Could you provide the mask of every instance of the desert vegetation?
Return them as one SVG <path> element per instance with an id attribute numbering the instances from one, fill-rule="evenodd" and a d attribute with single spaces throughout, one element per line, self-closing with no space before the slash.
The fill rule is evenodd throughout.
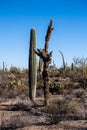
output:
<path id="1" fill-rule="evenodd" d="M 33 69 L 29 64 L 29 69 L 22 69 L 15 67 L 11 67 L 8 71 L 8 69 L 4 67 L 4 61 L 3 64 L 3 69 L 0 70 L 0 129 L 3 130 L 28 130 L 26 129 L 33 130 L 59 130 L 86 130 L 87 128 L 87 58 L 83 58 L 75 57 L 73 59 L 73 64 L 72 62 L 70 67 L 65 64 L 63 53 L 60 51 L 63 61 L 63 67 L 57 68 L 56 68 L 54 64 L 50 68 L 51 58 L 52 52 L 49 53 L 48 48 L 48 42 L 50 38 L 52 30 L 53 30 L 52 25 L 52 21 L 51 20 L 50 25 L 49 24 L 45 40 L 45 45 L 44 49 L 40 50 L 39 49 L 35 49 L 35 46 L 32 47 L 32 51 L 35 51 L 36 54 L 39 55 L 41 64 L 39 62 L 37 65 L 37 71 L 35 71 L 37 77 L 36 78 Z M 34 84 L 33 78 L 37 79 Z M 35 33 L 35 30 L 32 30 L 31 33 Z M 34 62 L 34 66 L 32 65 L 34 68 L 36 63 L 37 62 Z M 32 61 L 32 57 L 28 58 Z M 43 68 L 42 70 L 42 66 L 43 64 Z"/>

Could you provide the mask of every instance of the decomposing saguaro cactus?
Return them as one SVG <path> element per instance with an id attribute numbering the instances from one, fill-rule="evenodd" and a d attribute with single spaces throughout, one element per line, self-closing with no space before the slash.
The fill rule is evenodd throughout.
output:
<path id="1" fill-rule="evenodd" d="M 37 67 L 36 54 L 34 52 L 33 48 L 37 47 L 36 46 L 36 34 L 35 29 L 31 29 L 30 34 L 30 43 L 29 56 L 29 94 L 30 100 L 34 101 L 36 96 L 36 92 L 37 78 Z"/>
<path id="2" fill-rule="evenodd" d="M 49 65 L 51 62 L 52 52 L 49 53 L 48 50 L 48 43 L 50 39 L 51 34 L 53 30 L 52 24 L 53 26 L 53 20 L 51 20 L 49 25 L 48 28 L 47 33 L 45 39 L 45 45 L 44 49 L 40 50 L 41 49 L 34 49 L 35 53 L 41 58 L 42 58 L 43 62 L 44 62 L 43 73 L 44 87 L 44 99 L 45 97 L 44 101 L 45 105 L 49 105 Z"/>

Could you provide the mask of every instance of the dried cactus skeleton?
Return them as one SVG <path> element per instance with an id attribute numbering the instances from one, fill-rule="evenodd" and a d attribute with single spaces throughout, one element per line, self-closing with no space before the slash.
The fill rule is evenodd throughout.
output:
<path id="1" fill-rule="evenodd" d="M 44 96 L 45 100 L 44 101 L 45 105 L 48 105 L 49 103 L 49 64 L 51 63 L 52 51 L 49 53 L 48 50 L 48 43 L 50 39 L 53 29 L 52 25 L 53 27 L 53 20 L 50 20 L 50 24 L 49 24 L 47 32 L 45 38 L 45 45 L 44 49 L 40 50 L 41 49 L 36 49 L 34 48 L 35 53 L 43 60 L 44 65 L 43 69 L 43 73 L 44 87 Z"/>

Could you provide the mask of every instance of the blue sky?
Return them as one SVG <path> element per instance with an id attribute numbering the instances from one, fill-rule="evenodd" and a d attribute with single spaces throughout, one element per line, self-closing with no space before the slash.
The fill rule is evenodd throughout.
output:
<path id="1" fill-rule="evenodd" d="M 2 68 L 2 66 L 3 60 L 7 66 L 8 67 L 12 66 L 10 65 L 16 66 L 22 68 L 27 68 L 28 64 L 28 55 L 30 35 L 30 29 L 35 27 L 36 31 L 37 43 L 37 48 L 43 48 L 44 46 L 44 41 L 47 29 L 48 26 L 51 18 L 54 20 L 54 25 L 53 23 L 54 29 L 51 38 L 49 42 L 49 51 L 53 50 L 53 55 L 52 59 L 55 63 L 58 68 L 62 65 L 62 60 L 59 51 L 60 49 L 63 53 L 65 58 L 65 60 L 69 66 L 70 65 L 74 56 L 79 57 L 87 57 L 87 0 L 36 0 L 0 0 L 0 68 Z"/>

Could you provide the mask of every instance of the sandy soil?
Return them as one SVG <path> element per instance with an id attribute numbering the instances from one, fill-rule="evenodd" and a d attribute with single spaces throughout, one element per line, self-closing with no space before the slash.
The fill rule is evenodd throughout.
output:
<path id="1" fill-rule="evenodd" d="M 87 120 L 61 120 L 53 124 L 49 120 L 49 114 L 48 114 L 41 110 L 44 109 L 43 102 L 43 98 L 37 98 L 36 101 L 38 105 L 34 106 L 27 97 L 23 99 L 19 97 L 14 98 L 16 99 L 6 99 L 6 101 L 0 103 L 0 130 L 87 130 Z"/>

